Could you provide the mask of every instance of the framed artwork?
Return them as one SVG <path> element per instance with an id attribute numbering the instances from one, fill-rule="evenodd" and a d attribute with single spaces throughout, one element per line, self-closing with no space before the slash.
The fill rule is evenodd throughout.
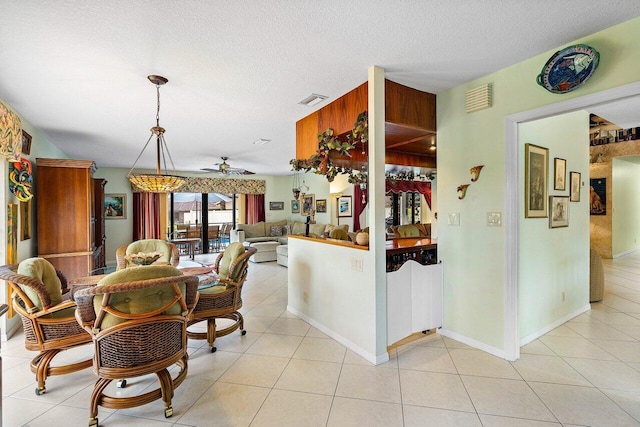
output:
<path id="1" fill-rule="evenodd" d="M 21 201 L 19 205 L 20 225 L 20 240 L 22 241 L 30 239 L 32 233 L 31 224 L 32 220 L 31 199 L 27 201 Z"/>
<path id="2" fill-rule="evenodd" d="M 327 211 L 327 200 L 325 199 L 320 199 L 316 200 L 316 212 L 319 213 L 326 213 Z"/>
<path id="3" fill-rule="evenodd" d="M 300 213 L 300 201 L 298 200 L 291 200 L 291 212 L 294 213 Z"/>
<path id="4" fill-rule="evenodd" d="M 549 227 L 551 228 L 568 227 L 569 209 L 569 196 L 550 196 L 549 199 L 551 214 L 549 217 Z"/>
<path id="5" fill-rule="evenodd" d="M 269 209 L 272 210 L 284 210 L 284 202 L 279 201 L 277 202 L 269 202 Z"/>
<path id="6" fill-rule="evenodd" d="M 105 194 L 105 219 L 126 219 L 126 194 Z"/>
<path id="7" fill-rule="evenodd" d="M 525 146 L 525 218 L 544 218 L 548 216 L 548 154 L 549 150 L 546 148 L 527 143 Z"/>
<path id="8" fill-rule="evenodd" d="M 566 160 L 559 158 L 554 158 L 554 190 L 559 190 L 563 191 L 566 190 Z"/>
<path id="9" fill-rule="evenodd" d="M 570 202 L 579 202 L 580 200 L 581 173 L 572 171 L 570 173 Z"/>
<path id="10" fill-rule="evenodd" d="M 341 196 L 338 200 L 338 217 L 351 217 L 352 215 L 352 196 Z"/>
<path id="11" fill-rule="evenodd" d="M 312 194 L 305 194 L 302 201 L 302 207 L 301 211 L 302 215 L 311 215 L 311 211 L 315 208 L 315 196 Z"/>
<path id="12" fill-rule="evenodd" d="M 606 215 L 606 178 L 590 178 L 590 215 Z"/>
<path id="13" fill-rule="evenodd" d="M 30 153 L 32 138 L 28 133 L 23 130 L 22 133 L 22 153 L 29 155 Z"/>

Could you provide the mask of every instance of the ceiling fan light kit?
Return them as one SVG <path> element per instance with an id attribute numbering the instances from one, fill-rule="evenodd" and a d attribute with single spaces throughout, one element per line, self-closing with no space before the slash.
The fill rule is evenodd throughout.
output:
<path id="1" fill-rule="evenodd" d="M 202 171 L 207 172 L 218 173 L 223 176 L 234 175 L 253 175 L 254 173 L 245 169 L 232 167 L 226 162 L 230 158 L 226 156 L 221 156 L 222 163 L 218 163 L 218 169 L 208 168 L 201 168 Z"/>
<path id="2" fill-rule="evenodd" d="M 159 88 L 169 81 L 161 76 L 151 75 L 146 78 L 156 86 L 157 100 L 156 126 L 152 127 L 150 136 L 126 177 L 138 189 L 143 192 L 158 193 L 165 193 L 174 192 L 185 183 L 185 179 L 179 176 L 166 173 L 166 163 L 165 152 L 170 161 L 172 167 L 175 173 L 175 168 L 164 137 L 165 129 L 159 125 L 160 97 Z M 154 135 L 156 139 L 156 174 L 133 174 L 132 172 Z M 165 169 L 164 173 L 161 168 L 161 158 L 164 163 Z"/>

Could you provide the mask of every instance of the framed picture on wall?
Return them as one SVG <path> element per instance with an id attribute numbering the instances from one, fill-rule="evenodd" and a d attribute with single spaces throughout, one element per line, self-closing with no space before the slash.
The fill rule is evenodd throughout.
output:
<path id="1" fill-rule="evenodd" d="M 352 215 L 352 196 L 341 196 L 338 200 L 338 217 L 351 217 Z"/>
<path id="2" fill-rule="evenodd" d="M 315 209 L 315 196 L 312 194 L 305 194 L 302 201 L 302 212 L 301 210 L 302 215 L 310 215 L 312 209 Z"/>
<path id="3" fill-rule="evenodd" d="M 29 155 L 30 153 L 32 138 L 28 133 L 23 130 L 22 133 L 22 153 Z"/>
<path id="4" fill-rule="evenodd" d="M 525 218 L 544 218 L 548 216 L 548 158 L 549 150 L 546 148 L 527 143 L 525 147 Z"/>
<path id="5" fill-rule="evenodd" d="M 566 190 L 566 160 L 559 158 L 554 158 L 554 190 L 559 190 L 563 191 Z"/>
<path id="6" fill-rule="evenodd" d="M 298 200 L 291 200 L 291 212 L 294 213 L 300 213 L 300 201 Z"/>
<path id="7" fill-rule="evenodd" d="M 549 227 L 551 228 L 568 227 L 569 207 L 569 196 L 550 196 L 550 208 L 551 214 L 549 217 Z"/>
<path id="8" fill-rule="evenodd" d="M 325 199 L 319 199 L 317 200 L 316 201 L 316 213 L 326 213 L 327 211 L 327 200 Z"/>
<path id="9" fill-rule="evenodd" d="M 570 174 L 570 202 L 580 202 L 581 176 L 579 172 L 571 171 Z"/>
<path id="10" fill-rule="evenodd" d="M 284 210 L 284 202 L 278 201 L 276 202 L 269 202 L 269 209 L 272 210 Z"/>
<path id="11" fill-rule="evenodd" d="M 126 194 L 105 194 L 105 219 L 126 219 Z"/>
<path id="12" fill-rule="evenodd" d="M 606 199 L 607 191 L 606 178 L 590 178 L 590 215 L 606 215 Z"/>

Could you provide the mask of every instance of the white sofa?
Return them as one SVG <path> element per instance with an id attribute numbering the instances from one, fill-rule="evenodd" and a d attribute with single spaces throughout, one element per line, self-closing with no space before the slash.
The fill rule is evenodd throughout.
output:
<path id="1" fill-rule="evenodd" d="M 277 242 L 283 245 L 287 243 L 287 234 L 300 235 L 304 235 L 306 231 L 306 223 L 298 221 L 292 221 L 282 220 L 275 222 L 259 222 L 251 225 L 241 224 L 237 225 L 236 230 L 232 230 L 230 238 L 232 242 L 250 243 L 265 242 Z M 309 232 L 311 236 L 320 237 L 325 236 L 325 233 L 329 233 L 334 228 L 341 228 L 348 232 L 348 224 L 336 226 L 331 224 L 309 224 Z"/>

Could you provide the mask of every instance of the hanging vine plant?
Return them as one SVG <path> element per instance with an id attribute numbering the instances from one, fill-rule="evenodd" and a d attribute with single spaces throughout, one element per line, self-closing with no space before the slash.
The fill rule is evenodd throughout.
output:
<path id="1" fill-rule="evenodd" d="M 350 151 L 355 148 L 358 142 L 362 143 L 364 153 L 364 146 L 368 141 L 368 117 L 366 111 L 359 114 L 354 125 L 354 129 L 347 134 L 347 141 L 340 141 L 338 137 L 334 134 L 333 128 L 329 128 L 318 135 L 318 151 L 308 159 L 291 159 L 292 170 L 296 171 L 313 172 L 313 173 L 326 176 L 327 182 L 332 182 L 338 174 L 344 174 L 348 175 L 348 182 L 354 184 L 361 184 L 366 183 L 367 179 L 366 172 L 357 169 L 335 165 L 330 158 L 330 152 L 333 151 L 343 156 L 352 157 Z"/>

